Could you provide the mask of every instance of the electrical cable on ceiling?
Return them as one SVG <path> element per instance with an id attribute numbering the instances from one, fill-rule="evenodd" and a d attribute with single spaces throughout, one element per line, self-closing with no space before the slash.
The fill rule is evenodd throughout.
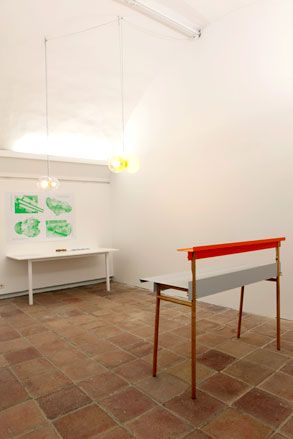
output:
<path id="1" fill-rule="evenodd" d="M 103 23 L 99 25 L 92 26 L 88 28 L 82 29 L 83 30 L 68 33 L 55 36 L 48 38 L 47 37 L 47 41 L 64 38 L 77 35 L 78 34 L 89 32 L 106 26 L 117 22 L 117 20 L 116 19 L 105 23 Z"/>

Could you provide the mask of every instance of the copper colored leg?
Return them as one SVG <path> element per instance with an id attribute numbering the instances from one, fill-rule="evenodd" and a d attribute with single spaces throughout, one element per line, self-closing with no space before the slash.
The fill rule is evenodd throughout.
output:
<path id="1" fill-rule="evenodd" d="M 153 357 L 153 377 L 156 377 L 157 369 L 157 360 L 158 346 L 159 326 L 160 306 L 160 301 L 159 297 L 158 297 L 160 293 L 159 288 L 157 292 L 156 306 L 155 325 L 154 338 Z"/>
<path id="2" fill-rule="evenodd" d="M 279 276 L 278 276 L 276 284 L 276 315 L 277 313 L 276 317 L 277 321 L 276 320 L 277 330 L 277 350 L 280 350 L 281 346 L 280 336 L 281 332 L 280 325 L 280 281 Z"/>
<path id="3" fill-rule="evenodd" d="M 196 263 L 194 255 L 191 263 L 192 277 L 192 296 L 191 319 L 191 395 L 192 399 L 196 399 Z"/>
<path id="4" fill-rule="evenodd" d="M 191 395 L 192 399 L 196 399 L 196 312 L 194 304 L 192 306 L 191 320 L 192 318 L 191 327 Z"/>
<path id="5" fill-rule="evenodd" d="M 240 338 L 241 330 L 242 314 L 243 310 L 244 292 L 244 286 L 241 287 L 240 301 L 239 314 L 238 319 L 238 323 L 237 338 Z"/>

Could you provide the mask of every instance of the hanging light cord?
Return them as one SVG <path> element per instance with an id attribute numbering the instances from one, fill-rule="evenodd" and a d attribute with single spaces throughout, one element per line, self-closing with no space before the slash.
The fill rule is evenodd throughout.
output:
<path id="1" fill-rule="evenodd" d="M 84 33 L 95 30 L 108 25 L 112 24 L 116 22 L 116 19 L 108 22 L 103 23 L 98 25 L 93 26 L 83 29 L 82 30 L 64 34 L 59 35 L 48 38 L 47 37 L 47 41 L 69 37 Z"/>
<path id="2" fill-rule="evenodd" d="M 45 117 L 46 129 L 47 151 L 47 172 L 49 178 L 50 176 L 50 167 L 49 144 L 49 118 L 48 95 L 48 71 L 47 48 L 48 41 L 69 37 L 95 30 L 107 26 L 116 22 L 116 19 L 104 23 L 83 29 L 79 31 L 44 38 L 44 51 L 45 73 Z M 120 81 L 121 103 L 121 114 L 122 136 L 122 151 L 125 152 L 125 86 L 124 63 L 124 44 L 123 23 L 124 17 L 119 16 L 117 17 L 118 23 L 119 41 L 120 63 Z M 181 39 L 169 37 L 168 36 L 151 32 L 141 26 L 135 25 L 127 20 L 128 23 L 139 30 L 160 39 L 165 39 L 181 41 L 186 41 L 185 37 Z"/>
<path id="3" fill-rule="evenodd" d="M 47 39 L 45 36 L 44 41 L 44 52 L 45 72 L 45 113 L 46 133 L 46 139 L 47 159 L 47 174 L 49 178 L 50 176 L 50 167 L 49 146 L 49 127 L 48 106 L 48 74 L 47 53 Z"/>
<path id="4" fill-rule="evenodd" d="M 121 114 L 122 136 L 122 151 L 124 154 L 125 150 L 125 90 L 124 67 L 124 41 L 123 26 L 123 22 L 124 18 L 119 16 L 118 17 L 118 21 L 119 41 L 120 65 L 120 81 L 121 103 Z"/>

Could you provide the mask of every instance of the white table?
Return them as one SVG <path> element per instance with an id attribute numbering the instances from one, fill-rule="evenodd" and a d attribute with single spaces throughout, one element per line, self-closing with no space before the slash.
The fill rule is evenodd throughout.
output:
<path id="1" fill-rule="evenodd" d="M 52 251 L 44 253 L 24 254 L 7 254 L 7 258 L 17 261 L 27 261 L 28 267 L 29 305 L 33 305 L 33 272 L 32 268 L 33 262 L 42 262 L 54 260 L 58 260 L 72 258 L 77 258 L 93 256 L 101 255 L 105 255 L 105 271 L 106 283 L 107 291 L 110 291 L 110 282 L 109 261 L 109 257 L 110 253 L 117 251 L 117 249 L 107 248 L 98 248 L 94 249 L 85 249 L 69 250 L 60 252 Z"/>

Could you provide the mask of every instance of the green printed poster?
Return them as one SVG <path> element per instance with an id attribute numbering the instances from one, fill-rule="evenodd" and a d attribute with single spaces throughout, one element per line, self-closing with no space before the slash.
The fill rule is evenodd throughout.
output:
<path id="1" fill-rule="evenodd" d="M 46 233 L 47 237 L 52 237 L 56 236 L 61 237 L 69 237 L 72 231 L 72 227 L 70 223 L 66 220 L 49 220 L 47 221 L 46 222 Z"/>
<path id="2" fill-rule="evenodd" d="M 9 194 L 7 197 L 8 213 L 7 222 L 10 240 L 28 240 L 32 241 L 43 240 L 63 240 L 72 238 L 74 229 L 74 211 L 73 196 L 68 194 L 60 194 L 36 193 Z"/>
<path id="3" fill-rule="evenodd" d="M 26 214 L 39 213 L 43 213 L 44 209 L 39 206 L 38 201 L 38 196 L 36 195 L 24 195 L 22 196 L 15 196 L 14 203 L 14 208 L 15 214 Z"/>
<path id="4" fill-rule="evenodd" d="M 41 231 L 39 227 L 40 223 L 39 219 L 34 219 L 30 218 L 16 223 L 14 228 L 16 233 L 19 235 L 22 235 L 31 238 L 37 237 L 39 235 Z"/>
<path id="5" fill-rule="evenodd" d="M 48 208 L 49 209 L 56 215 L 58 216 L 63 214 L 64 213 L 69 213 L 72 211 L 72 207 L 67 201 L 63 201 L 59 199 L 47 197 L 46 200 L 46 204 Z"/>

